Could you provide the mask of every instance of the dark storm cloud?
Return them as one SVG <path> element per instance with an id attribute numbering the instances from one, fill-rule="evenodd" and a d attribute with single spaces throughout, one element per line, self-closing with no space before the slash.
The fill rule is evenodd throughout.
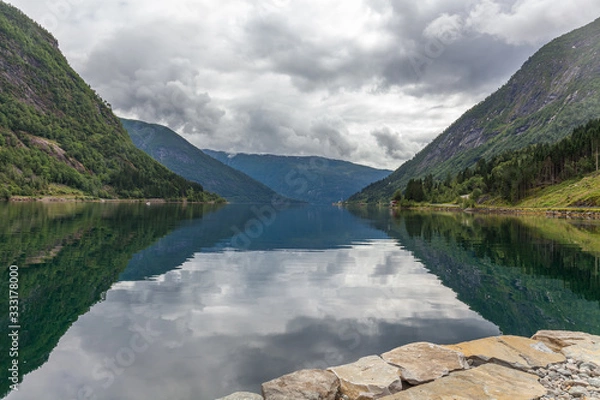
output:
<path id="1" fill-rule="evenodd" d="M 378 90 L 386 90 L 393 86 L 410 86 L 411 94 L 422 95 L 433 93 L 454 93 L 458 91 L 480 93 L 481 89 L 490 85 L 500 83 L 520 66 L 535 49 L 531 44 L 513 45 L 493 35 L 476 31 L 467 25 L 470 10 L 464 2 L 440 2 L 434 7 L 422 7 L 411 1 L 395 1 L 387 6 L 377 2 L 370 3 L 373 12 L 388 14 L 387 22 L 378 26 L 379 33 L 393 39 L 382 45 L 366 48 L 355 40 L 346 40 L 342 38 L 315 38 L 306 32 L 291 26 L 288 15 L 257 16 L 245 25 L 248 43 L 248 56 L 266 61 L 265 68 L 290 76 L 296 87 L 302 91 L 316 90 L 326 88 L 334 93 L 340 87 L 354 89 L 370 82 L 376 83 Z M 337 20 L 333 16 L 330 23 L 335 24 Z"/>

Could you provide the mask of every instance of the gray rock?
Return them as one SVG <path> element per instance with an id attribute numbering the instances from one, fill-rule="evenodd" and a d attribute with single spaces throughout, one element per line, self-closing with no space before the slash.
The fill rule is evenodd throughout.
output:
<path id="1" fill-rule="evenodd" d="M 569 395 L 576 397 L 581 397 L 588 396 L 589 394 L 588 390 L 580 386 L 574 386 L 568 391 Z"/>
<path id="2" fill-rule="evenodd" d="M 590 378 L 588 381 L 588 383 L 592 386 L 596 388 L 600 388 L 600 378 Z"/>
<path id="3" fill-rule="evenodd" d="M 595 370 L 598 368 L 595 364 L 591 363 L 589 363 L 585 362 L 581 364 L 580 367 L 583 370 L 588 370 L 590 371 Z"/>

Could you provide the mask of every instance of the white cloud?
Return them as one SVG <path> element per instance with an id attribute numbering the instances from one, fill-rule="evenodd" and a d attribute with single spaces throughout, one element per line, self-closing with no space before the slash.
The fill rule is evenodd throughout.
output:
<path id="1" fill-rule="evenodd" d="M 200 147 L 235 152 L 320 155 L 394 169 L 445 129 L 451 122 L 506 81 L 540 45 L 558 35 L 591 21 L 600 11 L 600 4 L 593 0 L 577 0 L 559 3 L 548 0 L 483 0 L 475 3 L 469 0 L 431 0 L 426 2 L 366 0 L 331 1 L 267 0 L 256 2 L 245 0 L 212 1 L 104 0 L 12 0 L 13 4 L 52 30 L 73 67 L 123 116 L 169 125 Z M 370 134 L 386 129 L 402 133 L 402 151 L 390 152 L 386 142 Z M 416 69 L 415 58 L 425 62 Z"/>
<path id="2" fill-rule="evenodd" d="M 496 36 L 511 44 L 521 44 L 525 43 L 535 45 L 548 41 L 570 30 L 588 23 L 600 16 L 600 3 L 595 0 L 579 0 L 568 2 L 558 2 L 547 0 L 519 0 L 512 2 L 510 7 L 503 8 L 501 3 L 496 0 L 481 0 L 471 11 L 467 20 L 467 25 L 476 31 Z"/>

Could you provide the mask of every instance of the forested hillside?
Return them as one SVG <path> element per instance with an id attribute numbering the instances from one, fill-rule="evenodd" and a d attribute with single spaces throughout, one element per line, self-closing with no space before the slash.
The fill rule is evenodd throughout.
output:
<path id="1" fill-rule="evenodd" d="M 481 158 L 474 167 L 465 169 L 454 176 L 449 175 L 443 180 L 435 179 L 431 173 L 423 179 L 410 179 L 402 197 L 402 191 L 398 190 L 394 196 L 396 200 L 443 202 L 453 201 L 459 196 L 468 195 L 474 203 L 484 196 L 491 198 L 498 198 L 508 203 L 514 204 L 541 189 L 590 174 L 598 171 L 600 166 L 600 120 L 593 120 L 584 125 L 575 129 L 571 135 L 554 144 L 539 144 L 530 146 L 515 152 L 506 152 L 487 161 Z M 600 197 L 593 196 L 572 202 L 569 206 L 600 206 Z"/>
<path id="2" fill-rule="evenodd" d="M 269 203 L 279 196 L 273 190 L 242 172 L 228 166 L 204 153 L 175 132 L 164 126 L 133 120 L 121 119 L 123 124 L 137 148 L 142 150 L 172 171 L 190 180 L 201 184 L 205 189 L 218 194 L 231 203 Z"/>
<path id="3" fill-rule="evenodd" d="M 345 199 L 350 195 L 366 185 L 389 175 L 392 171 L 373 168 L 344 161 L 312 156 L 284 156 L 265 154 L 245 154 L 241 153 L 233 155 L 224 152 L 209 150 L 204 150 L 204 152 L 225 164 L 246 174 L 269 187 L 282 195 L 314 204 L 330 204 Z"/>
<path id="4" fill-rule="evenodd" d="M 57 41 L 46 31 L 15 8 L 0 1 L 0 197 L 7 198 L 12 196 L 69 195 L 133 198 L 149 197 L 172 198 L 189 197 L 194 200 L 209 201 L 218 197 L 204 192 L 202 186 L 177 176 L 136 148 L 107 103 L 103 101 L 73 70 L 59 50 Z"/>

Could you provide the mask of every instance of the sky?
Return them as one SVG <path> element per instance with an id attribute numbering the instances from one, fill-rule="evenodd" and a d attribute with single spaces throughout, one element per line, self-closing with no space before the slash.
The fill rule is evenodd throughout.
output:
<path id="1" fill-rule="evenodd" d="M 503 85 L 535 51 L 552 39 L 600 18 L 600 2 L 594 0 L 429 0 L 192 0 L 9 0 L 13 4 L 54 34 L 72 67 L 111 105 L 117 115 L 167 125 L 198 147 L 230 152 L 265 153 L 284 155 L 318 155 L 394 170 L 435 138 L 459 116 Z"/>

